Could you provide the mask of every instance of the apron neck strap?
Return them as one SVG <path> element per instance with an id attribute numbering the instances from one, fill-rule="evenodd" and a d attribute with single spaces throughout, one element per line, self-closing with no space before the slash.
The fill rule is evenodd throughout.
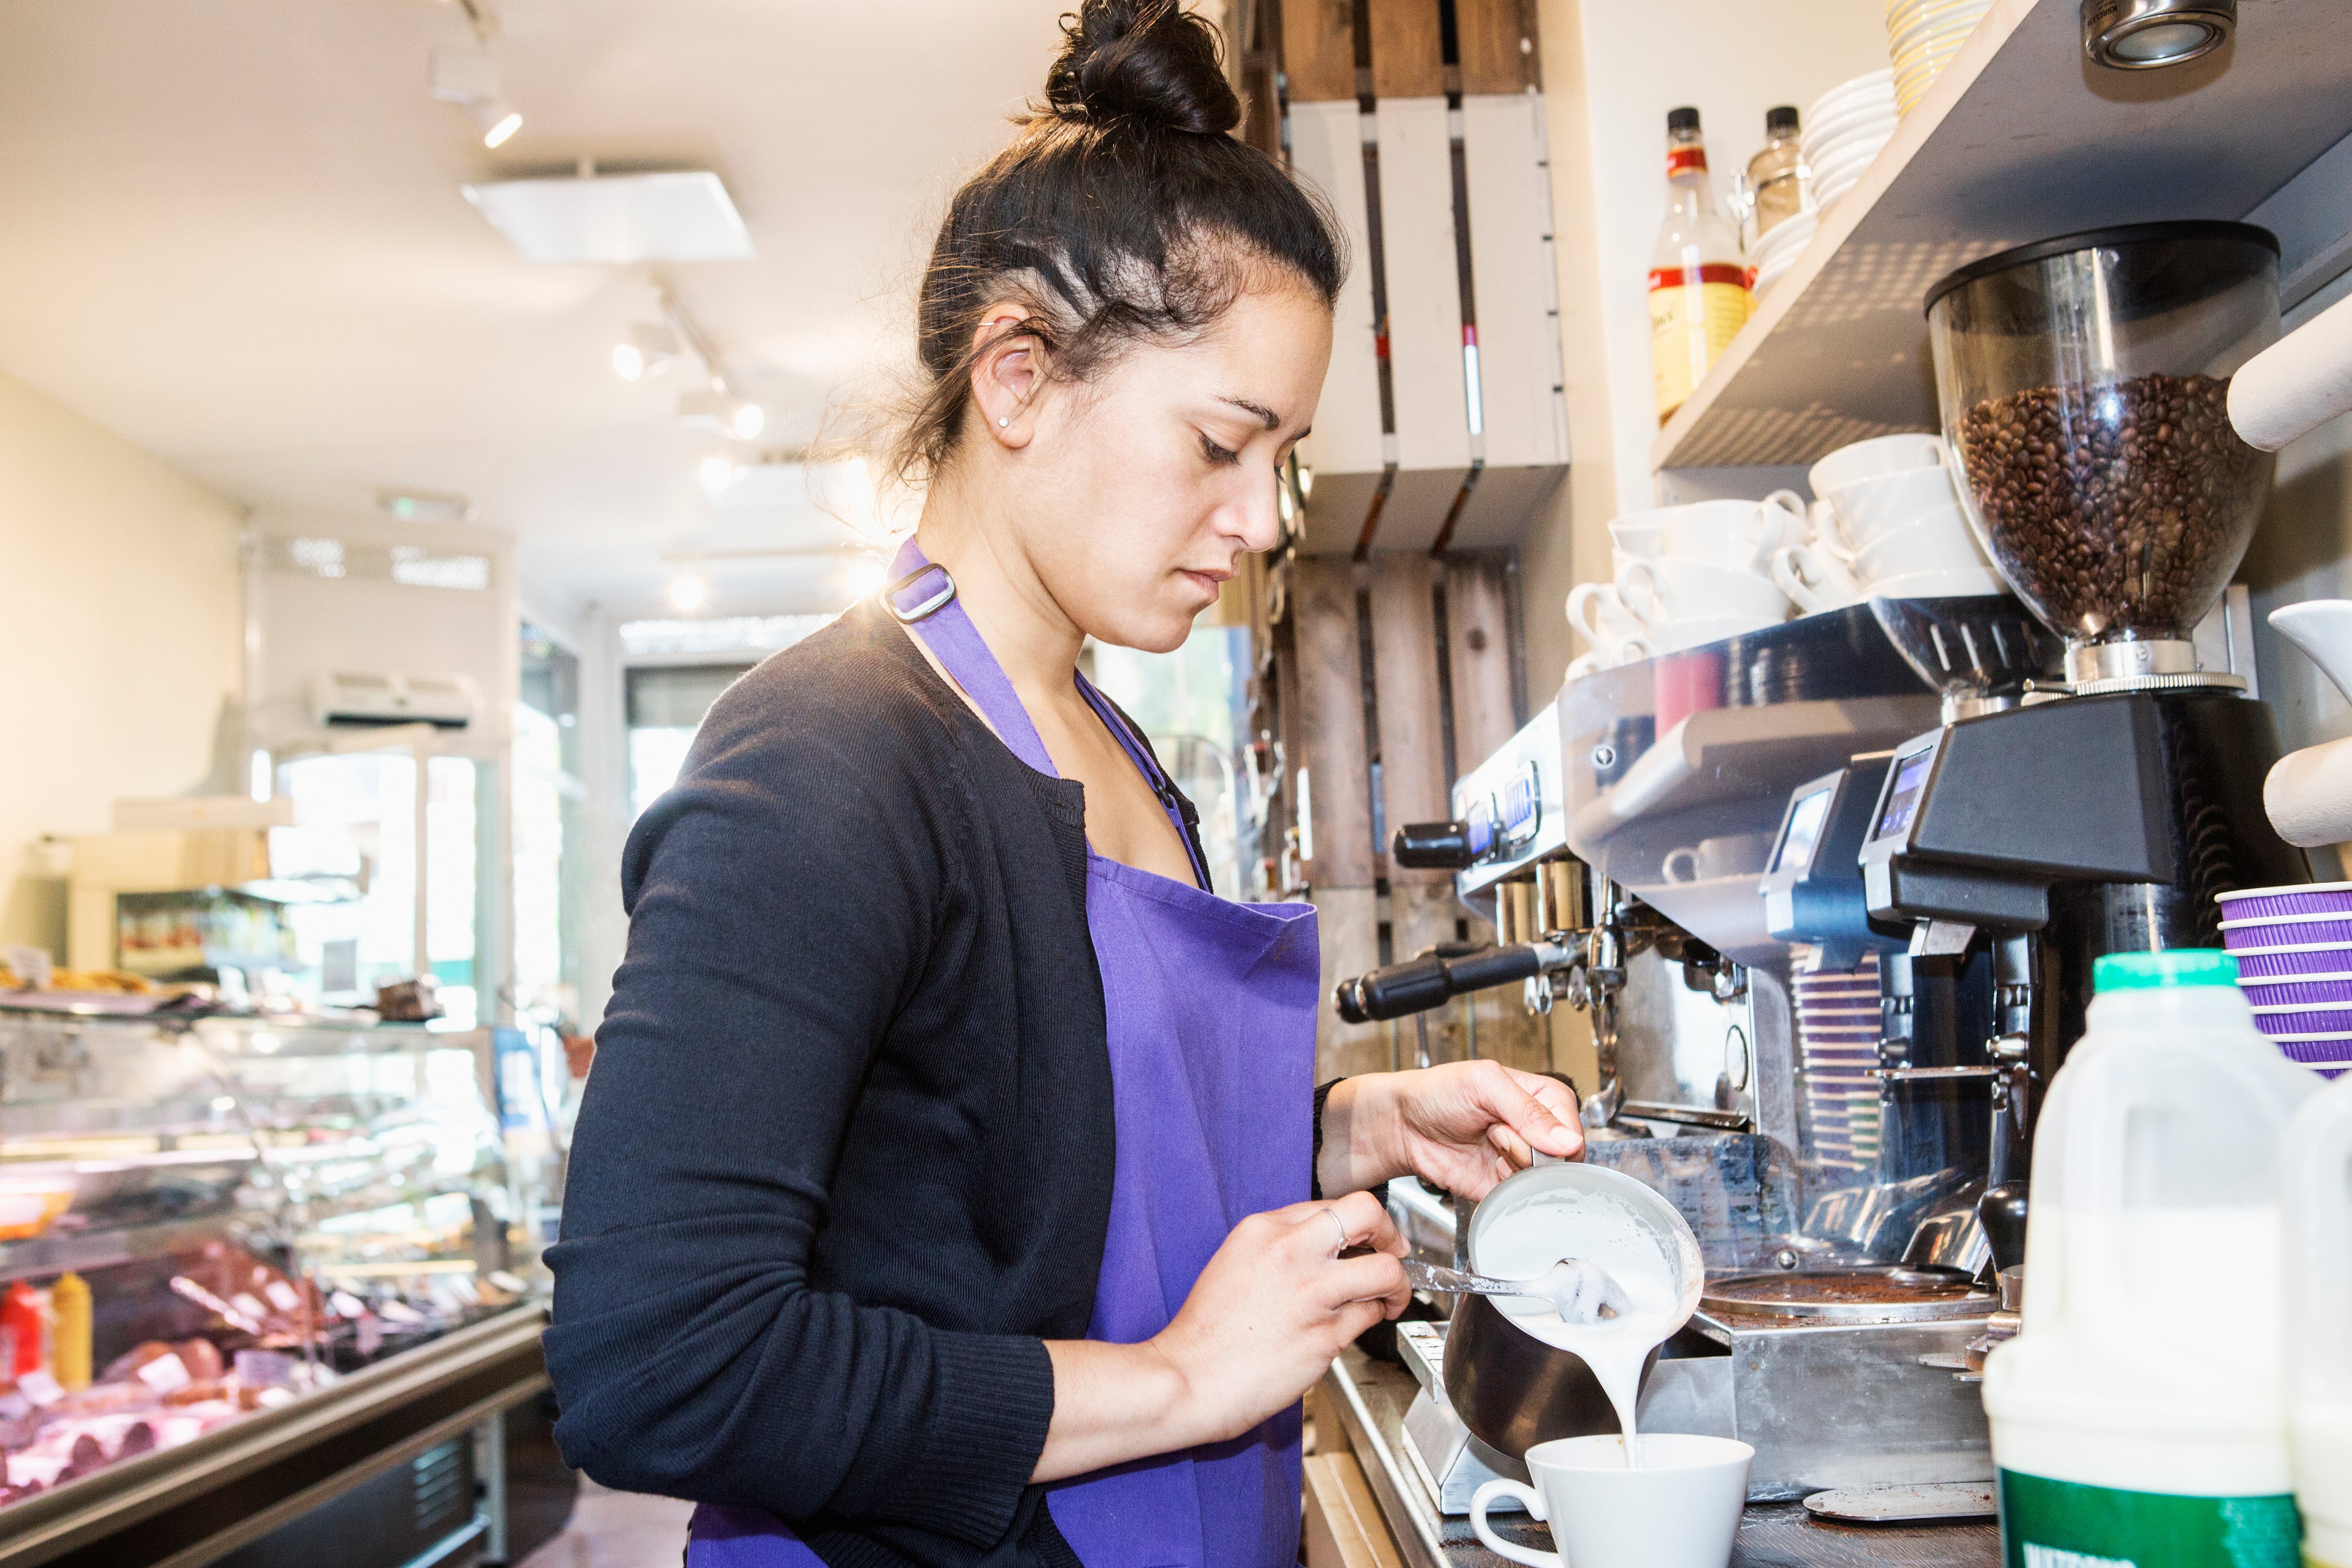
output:
<path id="1" fill-rule="evenodd" d="M 1060 777 L 1012 684 L 956 597 L 955 582 L 947 569 L 929 560 L 911 535 L 901 546 L 889 570 L 890 581 L 881 593 L 883 606 L 925 645 L 957 685 L 969 695 L 1003 742 L 1026 766 L 1053 779 Z"/>

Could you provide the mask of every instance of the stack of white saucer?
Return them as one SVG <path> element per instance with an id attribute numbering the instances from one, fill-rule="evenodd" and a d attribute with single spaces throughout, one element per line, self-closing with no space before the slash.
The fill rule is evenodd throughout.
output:
<path id="1" fill-rule="evenodd" d="M 1816 101 L 1805 114 L 1801 142 L 1801 153 L 1811 174 L 1813 199 L 1817 209 L 1826 210 L 1854 185 L 1895 132 L 1899 118 L 1893 69 L 1875 71 L 1840 85 Z"/>
<path id="2" fill-rule="evenodd" d="M 1937 598 L 1979 596 L 2007 591 L 1967 523 L 1955 486 L 1955 466 L 1941 437 L 1900 434 L 1840 448 L 1815 465 L 1808 476 L 1816 496 L 1811 540 L 1780 549 L 1769 565 L 1774 582 L 1808 613 L 1834 609 L 1872 598 Z"/>

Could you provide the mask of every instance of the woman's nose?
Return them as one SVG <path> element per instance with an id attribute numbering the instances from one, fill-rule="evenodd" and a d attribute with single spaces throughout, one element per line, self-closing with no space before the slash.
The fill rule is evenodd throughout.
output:
<path id="1" fill-rule="evenodd" d="M 1276 484 L 1254 486 L 1248 494 L 1220 509 L 1223 512 L 1221 531 L 1237 539 L 1246 551 L 1263 552 L 1272 549 L 1281 537 Z"/>

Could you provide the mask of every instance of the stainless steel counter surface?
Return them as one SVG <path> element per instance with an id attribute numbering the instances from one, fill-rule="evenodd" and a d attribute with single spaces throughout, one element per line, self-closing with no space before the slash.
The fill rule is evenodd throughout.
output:
<path id="1" fill-rule="evenodd" d="M 1318 1446 L 1327 1451 L 1344 1441 L 1353 1451 L 1407 1563 L 1414 1568 L 1514 1568 L 1478 1542 L 1465 1517 L 1443 1518 L 1402 1452 L 1402 1424 L 1418 1385 L 1402 1366 L 1372 1359 L 1352 1348 L 1343 1353 L 1319 1386 Z M 1924 1568 L 1999 1568 L 1999 1530 L 1990 1521 L 1874 1526 L 1827 1524 L 1811 1517 L 1799 1501 L 1749 1505 L 1734 1547 L 1731 1568 L 1861 1568 L 1890 1562 Z M 1550 1550 L 1549 1531 L 1521 1514 L 1490 1515 L 1490 1524 L 1512 1542 Z M 1322 1429 L 1334 1419 L 1341 1431 Z"/>

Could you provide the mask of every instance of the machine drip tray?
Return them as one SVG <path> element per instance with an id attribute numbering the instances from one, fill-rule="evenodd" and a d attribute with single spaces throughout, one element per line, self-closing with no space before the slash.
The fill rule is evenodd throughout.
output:
<path id="1" fill-rule="evenodd" d="M 1895 1265 L 1878 1265 L 1790 1272 L 1747 1273 L 1708 1280 L 1701 1301 L 1701 1311 L 1719 1320 L 1761 1320 L 1778 1326 L 1927 1322 L 1983 1317 L 1998 1308 L 1998 1297 L 1958 1270 Z"/>

